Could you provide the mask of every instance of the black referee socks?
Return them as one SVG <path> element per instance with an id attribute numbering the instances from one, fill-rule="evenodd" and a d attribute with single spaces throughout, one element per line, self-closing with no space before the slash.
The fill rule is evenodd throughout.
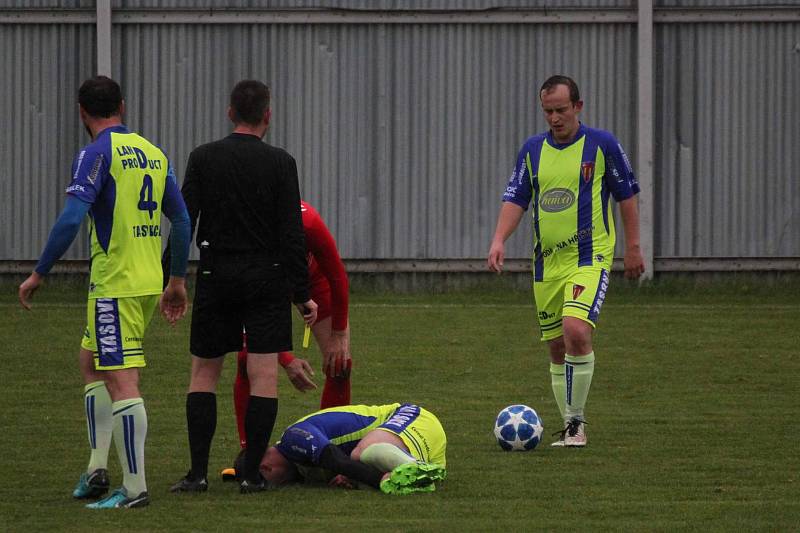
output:
<path id="1" fill-rule="evenodd" d="M 278 408 L 278 399 L 250 395 L 249 402 L 245 418 L 245 428 L 247 439 L 247 446 L 245 454 L 244 479 L 256 483 L 260 481 L 259 466 L 268 445 L 275 422 Z"/>
<path id="2" fill-rule="evenodd" d="M 198 480 L 207 478 L 208 463 L 211 444 L 215 432 L 217 416 L 216 394 L 208 392 L 192 392 L 187 394 L 186 411 L 191 461 L 191 480 Z"/>

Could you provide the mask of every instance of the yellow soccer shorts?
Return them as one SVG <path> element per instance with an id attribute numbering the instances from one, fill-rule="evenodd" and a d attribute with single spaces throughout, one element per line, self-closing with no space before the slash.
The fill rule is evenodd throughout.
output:
<path id="1" fill-rule="evenodd" d="M 159 294 L 121 298 L 105 298 L 89 299 L 87 307 L 87 325 L 80 347 L 93 352 L 96 370 L 116 370 L 128 368 L 145 367 L 145 360 L 142 345 L 145 331 L 151 319 L 159 299 Z"/>
<path id="2" fill-rule="evenodd" d="M 446 468 L 446 436 L 443 428 L 437 417 L 430 412 L 416 405 L 410 404 L 402 404 L 387 421 L 376 428 L 396 435 L 401 439 L 415 459 L 430 463 L 436 463 Z"/>
<path id="3" fill-rule="evenodd" d="M 548 341 L 563 336 L 562 321 L 564 316 L 574 317 L 585 321 L 595 328 L 609 285 L 609 271 L 605 266 L 597 265 L 577 268 L 570 276 L 558 280 L 534 282 L 533 287 L 536 306 L 542 341 Z"/>

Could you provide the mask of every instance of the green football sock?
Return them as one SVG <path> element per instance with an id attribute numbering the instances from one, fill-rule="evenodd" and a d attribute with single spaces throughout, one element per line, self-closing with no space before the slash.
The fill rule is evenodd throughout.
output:
<path id="1" fill-rule="evenodd" d="M 113 412 L 113 426 L 114 438 L 120 462 L 123 472 L 123 486 L 126 490 L 128 497 L 135 497 L 146 490 L 144 455 L 144 445 L 147 432 L 147 417 L 142 398 L 133 398 L 114 402 L 112 406 Z"/>
<path id="2" fill-rule="evenodd" d="M 107 469 L 108 454 L 112 438 L 112 402 L 107 389 L 103 381 L 97 381 L 85 385 L 84 401 L 89 443 L 91 450 L 87 473 L 91 473 L 100 468 Z"/>
<path id="3" fill-rule="evenodd" d="M 569 419 L 578 418 L 584 421 L 584 411 L 593 375 L 595 357 L 593 351 L 588 354 L 579 356 L 565 355 L 566 400 L 565 418 Z"/>
<path id="4" fill-rule="evenodd" d="M 551 384 L 555 400 L 558 406 L 561 417 L 564 419 L 566 406 L 566 393 L 565 366 L 564 364 L 557 364 L 550 362 Z"/>
<path id="5" fill-rule="evenodd" d="M 403 464 L 416 462 L 415 458 L 396 446 L 388 443 L 377 443 L 369 446 L 361 453 L 360 461 L 364 463 L 375 467 L 383 472 L 391 472 L 398 466 Z"/>

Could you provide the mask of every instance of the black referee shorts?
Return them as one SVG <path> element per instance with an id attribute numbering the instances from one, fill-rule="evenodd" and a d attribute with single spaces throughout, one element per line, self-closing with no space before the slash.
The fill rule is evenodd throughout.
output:
<path id="1" fill-rule="evenodd" d="M 192 314 L 190 348 L 191 354 L 203 358 L 214 358 L 242 350 L 242 331 L 246 327 L 248 348 L 250 353 L 273 353 L 292 350 L 291 301 L 286 279 L 281 267 L 264 261 L 251 261 L 226 264 L 216 261 L 210 274 L 205 274 L 202 267 L 198 269 L 197 281 Z"/>

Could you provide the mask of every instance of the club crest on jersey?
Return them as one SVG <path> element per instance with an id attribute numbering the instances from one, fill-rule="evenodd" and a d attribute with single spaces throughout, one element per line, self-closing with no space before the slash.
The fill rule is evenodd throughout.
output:
<path id="1" fill-rule="evenodd" d="M 594 174 L 595 166 L 595 161 L 585 161 L 581 163 L 581 172 L 583 179 L 585 183 L 589 183 L 592 179 Z"/>
<path id="2" fill-rule="evenodd" d="M 582 293 L 585 289 L 585 287 L 580 285 L 574 284 L 573 287 L 573 300 L 577 300 Z"/>

